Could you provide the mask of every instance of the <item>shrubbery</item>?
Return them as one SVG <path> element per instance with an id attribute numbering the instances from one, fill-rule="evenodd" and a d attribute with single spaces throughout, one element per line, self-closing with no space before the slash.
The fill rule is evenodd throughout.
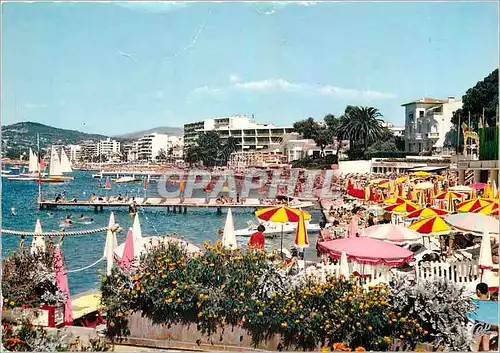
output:
<path id="1" fill-rule="evenodd" d="M 54 305 L 55 304 L 64 303 L 66 298 L 65 294 L 60 291 L 57 285 L 54 266 L 54 255 L 52 251 L 38 252 L 31 255 L 30 248 L 22 247 L 15 250 L 2 260 L 2 284 L 3 310 L 16 307 L 38 307 L 42 304 Z"/>
<path id="2" fill-rule="evenodd" d="M 104 339 L 97 337 L 89 339 L 89 344 L 82 344 L 76 336 L 72 342 L 68 342 L 68 337 L 57 331 L 51 335 L 47 331 L 40 327 L 34 327 L 32 324 L 25 322 L 21 325 L 15 326 L 3 321 L 2 324 L 2 350 L 6 349 L 10 351 L 23 351 L 27 352 L 32 351 L 40 352 L 87 351 L 108 351 L 112 350 L 112 345 L 105 343 Z"/>
<path id="3" fill-rule="evenodd" d="M 196 323 L 199 330 L 209 335 L 217 329 L 240 324 L 251 336 L 255 344 L 279 334 L 282 349 L 313 349 L 325 346 L 337 351 L 341 342 L 343 350 L 389 350 L 396 340 L 407 350 L 414 349 L 418 342 L 431 342 L 444 335 L 441 325 L 429 327 L 430 317 L 420 315 L 430 310 L 440 317 L 445 314 L 431 308 L 424 299 L 419 311 L 409 309 L 415 306 L 411 295 L 407 301 L 400 298 L 407 293 L 402 290 L 396 291 L 385 285 L 364 289 L 353 281 L 331 278 L 324 285 L 287 276 L 261 252 L 235 250 L 231 252 L 206 244 L 206 251 L 203 255 L 191 258 L 175 245 L 163 245 L 142 256 L 141 260 L 134 272 L 124 273 L 114 270 L 112 275 L 102 280 L 102 303 L 108 318 L 108 336 L 116 337 L 129 335 L 127 317 L 131 312 L 140 312 L 155 324 Z M 460 315 L 464 315 L 469 306 L 456 306 Z"/>

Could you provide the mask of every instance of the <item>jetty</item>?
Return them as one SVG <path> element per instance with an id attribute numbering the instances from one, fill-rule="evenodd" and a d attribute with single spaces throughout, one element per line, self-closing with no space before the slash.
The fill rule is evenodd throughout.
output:
<path id="1" fill-rule="evenodd" d="M 187 208 L 209 208 L 216 209 L 219 214 L 223 209 L 228 208 L 250 209 L 251 210 L 274 206 L 278 204 L 275 200 L 270 200 L 254 198 L 243 199 L 239 202 L 222 202 L 218 199 L 210 198 L 171 198 L 149 197 L 142 197 L 118 199 L 117 197 L 105 197 L 94 201 L 86 200 L 63 200 L 47 199 L 38 201 L 40 209 L 71 208 L 94 208 L 94 211 L 101 212 L 106 208 L 121 208 L 128 209 L 131 204 L 135 202 L 136 206 L 142 208 L 166 208 L 169 213 L 171 208 L 173 212 L 187 212 Z M 313 202 L 309 201 L 300 201 L 295 199 L 288 202 L 288 207 L 299 208 L 309 208 L 314 206 Z"/>

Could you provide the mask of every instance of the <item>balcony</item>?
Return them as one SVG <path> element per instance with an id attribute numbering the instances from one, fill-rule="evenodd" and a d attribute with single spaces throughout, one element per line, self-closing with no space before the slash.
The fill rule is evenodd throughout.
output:
<path id="1" fill-rule="evenodd" d="M 422 140 L 423 138 L 423 134 L 421 133 L 414 133 L 413 137 L 414 137 L 415 140 Z"/>
<path id="2" fill-rule="evenodd" d="M 440 134 L 437 132 L 429 132 L 431 133 L 427 133 L 427 138 L 435 139 L 439 139 L 440 135 L 439 137 Z"/>

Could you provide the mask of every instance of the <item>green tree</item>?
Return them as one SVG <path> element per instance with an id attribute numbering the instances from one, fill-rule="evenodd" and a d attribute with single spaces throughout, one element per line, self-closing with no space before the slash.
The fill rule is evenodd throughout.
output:
<path id="1" fill-rule="evenodd" d="M 382 124 L 383 122 L 381 119 L 382 115 L 377 108 L 371 107 L 348 106 L 345 111 L 341 130 L 349 139 L 352 142 L 366 150 L 369 145 L 374 142 L 383 137 L 387 130 Z"/>
<path id="2" fill-rule="evenodd" d="M 208 167 L 216 166 L 222 145 L 221 144 L 219 134 L 215 131 L 209 131 L 207 132 L 203 132 L 198 135 L 197 144 L 199 148 L 200 156 L 200 160 L 202 160 L 204 165 Z"/>
<path id="3" fill-rule="evenodd" d="M 163 148 L 159 150 L 157 155 L 156 158 L 157 161 L 166 161 L 167 159 L 167 153 L 165 152 L 165 148 L 164 150 Z"/>
<path id="4" fill-rule="evenodd" d="M 483 108 L 484 112 L 485 120 L 490 127 L 496 124 L 496 112 L 498 104 L 499 94 L 499 88 L 498 84 L 499 78 L 497 68 L 481 81 L 477 82 L 475 86 L 468 89 L 465 95 L 462 96 L 463 107 L 454 112 L 452 119 L 452 123 L 456 126 L 460 116 L 461 123 L 464 122 L 468 125 L 469 113 L 470 113 L 472 127 L 477 131 L 478 123 L 483 114 Z"/>
<path id="5" fill-rule="evenodd" d="M 201 161 L 202 159 L 201 151 L 200 147 L 196 145 L 191 145 L 193 146 L 189 146 L 185 151 L 184 156 L 185 163 L 186 162 L 190 164 L 195 164 Z"/>
<path id="6" fill-rule="evenodd" d="M 312 139 L 321 150 L 321 157 L 324 157 L 324 149 L 333 142 L 334 135 L 332 129 L 330 129 L 326 122 L 316 122 L 311 116 L 310 118 L 294 123 L 294 129 L 299 133 L 306 139 Z"/>
<path id="7" fill-rule="evenodd" d="M 238 139 L 233 136 L 229 136 L 226 141 L 225 143 L 222 147 L 220 153 L 221 158 L 223 159 L 226 165 L 231 154 L 239 150 L 239 139 Z"/>

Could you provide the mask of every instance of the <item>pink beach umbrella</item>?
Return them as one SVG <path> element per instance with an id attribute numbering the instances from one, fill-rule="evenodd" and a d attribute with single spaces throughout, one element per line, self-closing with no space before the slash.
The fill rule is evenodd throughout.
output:
<path id="1" fill-rule="evenodd" d="M 474 183 L 468 185 L 468 186 L 473 189 L 475 190 L 479 190 L 484 189 L 487 185 L 486 183 L 476 182 Z"/>
<path id="2" fill-rule="evenodd" d="M 72 325 L 73 321 L 72 308 L 70 293 L 69 289 L 67 273 L 64 268 L 62 253 L 60 249 L 59 245 L 57 245 L 54 252 L 54 257 L 56 276 L 56 282 L 61 292 L 65 293 L 67 297 L 65 302 L 64 319 L 64 324 L 68 326 Z"/>
<path id="3" fill-rule="evenodd" d="M 417 232 L 402 226 L 393 224 L 380 224 L 362 229 L 361 236 L 367 237 L 375 239 L 382 240 L 394 243 L 401 243 L 412 242 L 421 240 L 422 236 Z"/>
<path id="4" fill-rule="evenodd" d="M 126 239 L 124 248 L 123 255 L 120 262 L 120 267 L 122 270 L 130 268 L 130 267 L 133 262 L 135 257 L 134 254 L 134 239 L 132 229 L 129 229 Z"/>
<path id="5" fill-rule="evenodd" d="M 383 264 L 389 266 L 400 266 L 406 263 L 414 261 L 413 252 L 396 245 L 386 242 L 366 237 L 359 237 L 355 238 L 348 238 L 332 240 L 318 243 L 319 248 L 326 252 L 332 257 L 336 259 L 340 259 L 344 251 L 350 261 L 354 261 L 360 264 L 373 265 Z"/>

